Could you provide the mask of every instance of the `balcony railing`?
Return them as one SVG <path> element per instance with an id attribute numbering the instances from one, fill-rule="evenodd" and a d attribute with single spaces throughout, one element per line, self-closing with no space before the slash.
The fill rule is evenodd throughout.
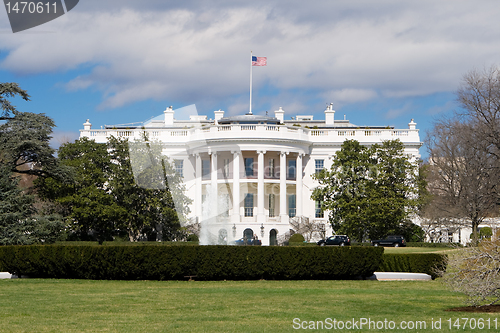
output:
<path id="1" fill-rule="evenodd" d="M 253 208 L 245 208 L 244 211 L 245 217 L 253 217 Z"/>
<path id="2" fill-rule="evenodd" d="M 253 179 L 258 180 L 258 171 L 254 170 L 252 174 L 242 171 L 238 174 L 240 179 Z M 229 180 L 233 179 L 233 172 L 217 171 L 217 179 L 229 179 Z M 280 175 L 279 171 L 272 174 L 265 172 L 264 177 L 265 180 L 280 180 Z M 296 174 L 294 173 L 291 174 L 287 173 L 286 180 L 291 181 L 296 181 Z M 212 176 L 211 172 L 202 175 L 202 180 L 210 180 Z"/>
<path id="3" fill-rule="evenodd" d="M 307 140 L 313 142 L 334 142 L 342 138 L 346 138 L 355 139 L 362 142 L 364 140 L 372 142 L 375 137 L 378 140 L 388 140 L 396 138 L 400 138 L 404 140 L 410 140 L 419 141 L 418 129 L 381 129 L 359 128 L 331 129 L 311 129 L 298 126 L 292 126 L 261 124 L 232 124 L 228 125 L 212 125 L 201 127 L 185 129 L 158 128 L 152 129 L 123 129 L 109 128 L 98 130 L 81 130 L 83 136 L 92 137 L 97 139 L 109 137 L 109 136 L 133 138 L 140 138 L 144 132 L 150 137 L 176 142 L 187 142 L 191 140 L 208 140 L 214 138 L 247 138 L 250 132 L 255 132 L 251 137 L 270 139 L 277 138 L 293 140 Z"/>

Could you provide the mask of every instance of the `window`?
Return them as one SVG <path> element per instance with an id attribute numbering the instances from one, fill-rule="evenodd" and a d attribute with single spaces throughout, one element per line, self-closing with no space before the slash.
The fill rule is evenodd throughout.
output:
<path id="1" fill-rule="evenodd" d="M 316 159 L 315 162 L 315 172 L 316 174 L 320 172 L 320 171 L 324 169 L 324 160 L 322 159 Z"/>
<path id="2" fill-rule="evenodd" d="M 269 159 L 269 168 L 268 173 L 270 178 L 275 178 L 275 162 L 274 164 L 275 160 L 273 159 Z"/>
<path id="3" fill-rule="evenodd" d="M 210 160 L 202 160 L 202 179 L 209 179 L 210 177 Z"/>
<path id="4" fill-rule="evenodd" d="M 250 176 L 254 176 L 254 171 L 253 167 L 254 159 L 252 158 L 246 158 L 244 159 L 245 169 L 245 176 L 249 177 Z"/>
<path id="5" fill-rule="evenodd" d="M 295 179 L 296 177 L 296 160 L 288 160 L 287 178 L 291 179 Z"/>
<path id="6" fill-rule="evenodd" d="M 322 207 L 322 202 L 320 201 L 315 201 L 315 217 L 318 218 L 322 218 L 324 217 L 324 213 L 321 207 Z"/>
<path id="7" fill-rule="evenodd" d="M 247 193 L 245 196 L 244 204 L 245 212 L 245 217 L 253 217 L 253 206 L 254 208 L 253 201 L 253 194 L 251 193 Z"/>
<path id="8" fill-rule="evenodd" d="M 183 160 L 175 160 L 174 163 L 175 168 L 175 172 L 181 177 L 183 177 Z"/>
<path id="9" fill-rule="evenodd" d="M 269 217 L 275 217 L 275 194 L 269 194 Z"/>
<path id="10" fill-rule="evenodd" d="M 288 208 L 289 206 L 289 217 L 295 217 L 296 215 L 296 195 L 294 194 L 288 196 L 289 203 Z"/>

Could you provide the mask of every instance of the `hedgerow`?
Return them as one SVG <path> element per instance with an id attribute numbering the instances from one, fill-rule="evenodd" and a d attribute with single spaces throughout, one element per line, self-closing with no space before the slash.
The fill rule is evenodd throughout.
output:
<path id="1" fill-rule="evenodd" d="M 182 280 L 189 276 L 194 276 L 199 280 L 246 280 L 265 279 L 288 280 L 317 279 L 350 279 L 368 277 L 378 268 L 382 260 L 383 249 L 366 247 L 273 247 L 239 246 L 80 246 L 34 245 L 32 246 L 8 246 L 0 247 L 0 267 L 13 274 L 42 278 L 62 278 L 120 280 Z"/>

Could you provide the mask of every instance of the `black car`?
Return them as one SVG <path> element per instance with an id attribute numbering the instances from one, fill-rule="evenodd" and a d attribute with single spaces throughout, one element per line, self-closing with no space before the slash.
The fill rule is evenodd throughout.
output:
<path id="1" fill-rule="evenodd" d="M 372 240 L 371 243 L 374 246 L 385 246 L 402 247 L 406 246 L 406 243 L 404 237 L 400 235 L 390 235 L 385 238 L 386 239 L 376 240 Z"/>
<path id="2" fill-rule="evenodd" d="M 258 245 L 258 246 L 262 245 L 262 242 L 259 240 L 255 238 L 251 239 L 240 238 L 240 239 L 234 241 L 234 245 Z"/>
<path id="3" fill-rule="evenodd" d="M 348 247 L 350 244 L 350 240 L 348 236 L 344 235 L 333 235 L 335 236 L 331 236 L 326 239 L 318 241 L 317 244 L 321 246 L 330 245 L 334 245 L 343 246 L 347 245 Z"/>

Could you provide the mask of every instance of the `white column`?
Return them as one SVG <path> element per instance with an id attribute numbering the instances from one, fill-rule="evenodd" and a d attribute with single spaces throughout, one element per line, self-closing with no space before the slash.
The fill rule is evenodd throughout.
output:
<path id="1" fill-rule="evenodd" d="M 280 221 L 283 223 L 288 223 L 288 216 L 286 206 L 286 202 L 287 198 L 286 193 L 286 173 L 287 175 L 286 166 L 286 158 L 287 154 L 285 152 L 281 152 L 280 155 L 280 194 L 279 198 L 280 208 Z"/>
<path id="2" fill-rule="evenodd" d="M 212 213 L 211 216 L 215 217 L 219 215 L 218 208 L 218 196 L 217 175 L 218 170 L 217 165 L 217 153 L 212 151 L 211 156 L 211 194 L 213 197 L 210 203 L 212 205 L 213 205 L 210 209 Z"/>
<path id="3" fill-rule="evenodd" d="M 296 166 L 297 166 L 296 175 L 296 216 L 301 216 L 303 215 L 302 208 L 302 195 L 303 179 L 302 181 L 303 174 L 302 170 L 303 154 L 299 153 L 297 157 L 297 161 Z"/>
<path id="4" fill-rule="evenodd" d="M 258 190 L 257 211 L 257 222 L 265 222 L 265 215 L 264 204 L 265 200 L 264 189 L 264 157 L 265 151 L 258 151 L 258 185 L 257 192 Z"/>
<path id="5" fill-rule="evenodd" d="M 200 154 L 195 154 L 195 203 L 195 215 L 198 219 L 199 222 L 201 222 L 202 208 L 202 163 Z"/>
<path id="6" fill-rule="evenodd" d="M 235 223 L 240 222 L 240 174 L 239 176 L 240 171 L 239 162 L 240 156 L 240 152 L 236 151 L 231 153 L 233 153 L 233 205 L 232 222 Z"/>

